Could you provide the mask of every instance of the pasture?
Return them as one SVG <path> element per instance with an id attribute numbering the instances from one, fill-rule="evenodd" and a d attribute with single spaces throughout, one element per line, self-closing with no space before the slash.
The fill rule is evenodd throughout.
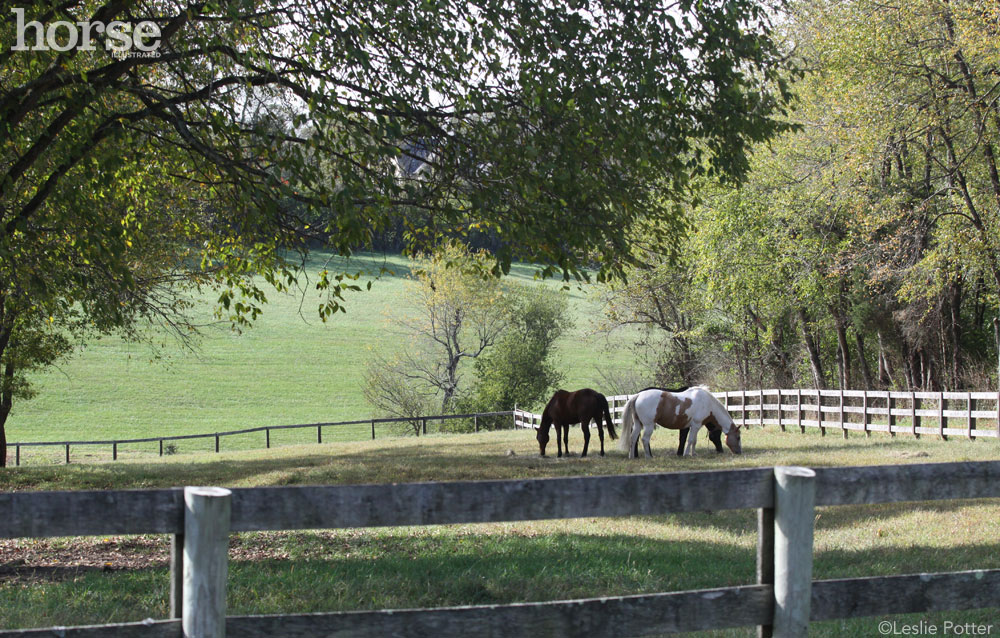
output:
<path id="1" fill-rule="evenodd" d="M 295 533 L 241 533 L 231 543 L 230 610 L 233 614 L 281 613 L 543 600 L 746 584 L 754 581 L 755 512 L 744 510 L 669 516 Z M 290 447 L 265 451 L 167 457 L 157 462 L 19 468 L 0 476 L 0 490 L 103 489 L 201 484 L 236 486 L 355 483 L 590 475 L 801 464 L 815 466 L 982 460 L 997 458 L 996 442 L 883 436 L 842 438 L 753 428 L 744 435 L 744 456 L 718 455 L 700 446 L 700 456 L 681 460 L 669 453 L 676 445 L 676 434 L 659 429 L 652 438 L 655 459 L 630 461 L 616 450 L 605 457 L 540 459 L 530 430 Z M 133 620 L 167 615 L 166 538 L 151 536 L 4 542 L 0 591 L 0 628 Z M 1000 567 L 1000 522 L 996 500 L 821 508 L 816 522 L 815 578 L 827 578 Z M 878 617 L 814 624 L 813 635 L 877 636 Z M 902 621 L 996 622 L 996 610 L 897 617 Z M 570 447 L 577 455 L 583 440 L 577 427 L 570 432 Z M 751 636 L 751 629 L 717 634 Z"/>
<path id="2" fill-rule="evenodd" d="M 280 295 L 271 291 L 263 314 L 252 328 L 237 334 L 213 318 L 215 296 L 207 291 L 195 298 L 194 317 L 206 326 L 198 351 L 187 351 L 164 333 L 153 333 L 156 349 L 110 337 L 93 341 L 51 371 L 32 377 L 40 393 L 34 400 L 16 402 L 7 424 L 8 441 L 25 441 L 133 438 L 242 429 L 257 426 L 362 419 L 374 416 L 361 393 L 362 368 L 369 350 L 395 346 L 396 336 L 383 320 L 391 309 L 399 309 L 409 262 L 401 257 L 365 254 L 350 259 L 348 268 L 375 274 L 383 267 L 393 272 L 375 280 L 370 291 L 347 294 L 346 309 L 323 324 L 315 315 L 316 293 Z M 623 346 L 593 333 L 602 313 L 595 287 L 573 285 L 565 292 L 574 326 L 557 344 L 558 364 L 568 386 L 601 386 L 598 370 L 619 370 L 633 367 Z M 561 288 L 561 281 L 534 281 L 532 267 L 515 264 L 511 279 L 532 285 Z M 308 431 L 292 431 L 276 444 L 307 443 L 316 438 Z M 324 438 L 347 440 L 364 438 L 361 430 L 326 430 Z M 226 440 L 237 450 L 262 446 L 262 437 Z M 177 444 L 180 452 L 213 449 L 211 440 Z M 316 254 L 307 265 L 312 273 L 318 272 L 329 257 Z M 363 288 L 368 278 L 358 280 Z"/>

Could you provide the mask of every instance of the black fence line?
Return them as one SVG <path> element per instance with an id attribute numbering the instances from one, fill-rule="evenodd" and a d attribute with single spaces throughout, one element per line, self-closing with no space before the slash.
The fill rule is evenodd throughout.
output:
<path id="1" fill-rule="evenodd" d="M 371 438 L 375 440 L 375 424 L 418 422 L 422 424 L 422 433 L 427 434 L 426 426 L 428 421 L 441 421 L 473 418 L 476 423 L 475 428 L 478 432 L 478 417 L 505 416 L 513 416 L 514 410 L 493 412 L 409 417 L 374 418 L 359 420 L 266 426 L 211 433 L 123 439 L 65 441 L 9 442 L 7 446 L 15 448 L 15 466 L 20 466 L 21 447 L 65 447 L 66 464 L 70 463 L 70 447 L 85 445 L 112 445 L 112 459 L 117 460 L 117 445 L 159 442 L 160 446 L 159 455 L 163 456 L 163 442 L 170 441 L 215 438 L 215 451 L 220 452 L 219 437 L 265 432 L 267 439 L 265 448 L 270 448 L 270 430 L 317 428 L 317 440 L 322 444 L 322 427 L 361 425 L 371 425 Z"/>

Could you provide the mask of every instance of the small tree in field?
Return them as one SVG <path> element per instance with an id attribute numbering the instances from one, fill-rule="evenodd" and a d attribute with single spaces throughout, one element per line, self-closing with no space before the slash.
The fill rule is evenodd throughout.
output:
<path id="1" fill-rule="evenodd" d="M 534 291 L 518 291 L 513 294 L 516 298 L 508 328 L 492 349 L 475 361 L 476 379 L 463 409 L 479 411 L 496 411 L 509 410 L 516 404 L 528 406 L 542 404 L 549 394 L 562 380 L 563 376 L 552 360 L 554 342 L 572 325 L 566 313 L 567 305 L 565 297 L 544 288 Z"/>
<path id="2" fill-rule="evenodd" d="M 370 404 L 377 409 L 395 416 L 415 416 L 414 410 L 430 408 L 437 399 L 441 412 L 447 412 L 452 408 L 460 386 L 464 362 L 478 357 L 494 344 L 507 325 L 510 315 L 510 304 L 498 279 L 484 275 L 491 258 L 485 252 L 473 252 L 459 243 L 448 243 L 430 256 L 417 259 L 412 280 L 408 282 L 402 306 L 414 309 L 410 314 L 395 313 L 390 317 L 391 330 L 400 335 L 403 346 L 397 354 L 375 353 L 366 366 L 364 393 Z"/>

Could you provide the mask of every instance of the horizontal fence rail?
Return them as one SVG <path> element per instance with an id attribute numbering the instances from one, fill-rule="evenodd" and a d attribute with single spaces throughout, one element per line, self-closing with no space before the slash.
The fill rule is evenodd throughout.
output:
<path id="1" fill-rule="evenodd" d="M 270 435 L 272 431 L 303 429 L 316 429 L 318 443 L 322 443 L 323 428 L 343 426 L 371 425 L 371 440 L 376 439 L 375 426 L 379 424 L 402 423 L 411 423 L 419 426 L 416 432 L 427 434 L 427 423 L 433 421 L 445 421 L 459 419 L 473 419 L 475 431 L 479 431 L 479 418 L 506 416 L 512 415 L 514 411 L 499 411 L 495 412 L 407 417 L 393 417 L 318 423 L 263 426 L 242 429 L 207 433 L 123 439 L 22 442 L 9 442 L 7 447 L 15 449 L 15 466 L 21 465 L 21 447 L 65 447 L 65 463 L 70 463 L 70 448 L 81 446 L 112 446 L 112 459 L 117 460 L 119 445 L 159 442 L 159 455 L 164 456 L 164 442 L 215 438 L 215 452 L 220 452 L 220 440 L 225 437 L 265 432 L 265 447 L 270 449 Z"/>
<path id="2" fill-rule="evenodd" d="M 782 569 L 767 569 L 768 565 L 784 565 L 781 545 L 775 542 L 779 519 L 785 521 L 780 533 L 788 532 L 788 501 L 776 487 L 776 473 L 791 471 L 815 491 L 815 506 L 926 500 L 1000 497 L 1000 461 L 983 462 L 816 468 L 769 468 L 615 476 L 383 485 L 316 486 L 231 489 L 195 488 L 147 490 L 60 492 L 21 492 L 0 494 L 0 538 L 147 533 L 169 533 L 181 544 L 198 532 L 190 513 L 192 496 L 209 493 L 228 500 L 217 528 L 226 531 L 217 539 L 218 551 L 225 553 L 228 532 L 439 524 L 655 514 L 706 510 L 755 508 L 760 511 L 757 584 L 703 590 L 575 600 L 430 609 L 220 617 L 229 636 L 282 636 L 309 638 L 332 635 L 458 638 L 471 634 L 492 636 L 561 635 L 627 636 L 757 625 L 766 629 L 776 615 L 776 598 L 785 590 Z M 782 610 L 794 604 L 811 620 L 996 606 L 1000 600 L 1000 569 L 811 581 L 811 569 L 804 576 L 809 595 L 781 603 Z M 0 631 L 0 637 L 33 636 L 180 638 L 182 617 L 206 611 L 187 608 L 200 597 L 185 598 L 184 608 L 172 607 L 174 619 L 89 627 Z M 199 563 L 183 563 L 186 551 L 177 551 L 171 571 L 176 580 L 199 568 Z M 810 532 L 814 518 L 812 502 L 794 518 Z M 801 561 L 789 569 L 802 570 Z"/>
<path id="3" fill-rule="evenodd" d="M 1000 392 L 915 392 L 796 389 L 764 389 L 720 392 L 713 393 L 725 406 L 736 423 L 741 426 L 777 425 L 784 431 L 789 427 L 799 428 L 803 432 L 808 428 L 818 428 L 825 436 L 827 427 L 841 430 L 845 439 L 851 430 L 869 435 L 874 432 L 897 434 L 950 436 L 1000 438 Z M 513 413 L 515 427 L 538 428 L 542 416 L 516 408 Z M 611 416 L 616 425 L 620 425 L 625 403 L 634 395 L 617 395 L 608 397 Z"/>

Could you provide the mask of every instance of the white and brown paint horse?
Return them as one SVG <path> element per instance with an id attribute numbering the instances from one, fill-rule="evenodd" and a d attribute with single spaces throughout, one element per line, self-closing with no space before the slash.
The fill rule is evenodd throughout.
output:
<path id="1" fill-rule="evenodd" d="M 726 436 L 726 444 L 734 454 L 741 454 L 740 428 L 734 422 L 722 404 L 703 386 L 695 386 L 678 393 L 657 389 L 644 390 L 633 396 L 624 408 L 619 449 L 629 452 L 629 459 L 638 456 L 638 440 L 641 433 L 646 455 L 651 458 L 650 438 L 656 425 L 669 429 L 678 430 L 690 429 L 684 456 L 694 456 L 698 431 L 704 425 L 713 426 L 717 425 Z"/>

